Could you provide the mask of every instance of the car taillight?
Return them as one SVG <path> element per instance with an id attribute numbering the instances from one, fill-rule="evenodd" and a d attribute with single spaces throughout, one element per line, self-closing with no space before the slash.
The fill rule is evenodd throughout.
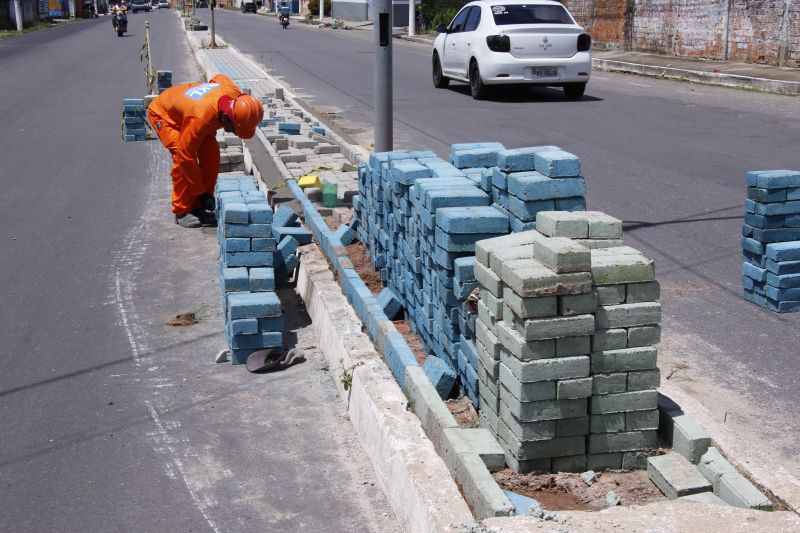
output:
<path id="1" fill-rule="evenodd" d="M 590 50 L 591 46 L 591 39 L 590 35 L 586 33 L 583 33 L 578 36 L 577 45 L 577 51 L 581 52 Z"/>
<path id="2" fill-rule="evenodd" d="M 510 52 L 510 40 L 509 36 L 505 35 L 491 35 L 486 37 L 487 44 L 490 50 L 496 52 Z"/>

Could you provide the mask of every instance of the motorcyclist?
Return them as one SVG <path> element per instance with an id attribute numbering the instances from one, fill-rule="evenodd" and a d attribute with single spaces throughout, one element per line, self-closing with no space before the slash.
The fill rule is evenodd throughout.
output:
<path id="1" fill-rule="evenodd" d="M 124 0 L 118 4 L 114 5 L 112 9 L 112 25 L 115 32 L 117 31 L 117 19 L 116 15 L 119 14 L 126 18 L 127 14 L 127 6 Z"/>

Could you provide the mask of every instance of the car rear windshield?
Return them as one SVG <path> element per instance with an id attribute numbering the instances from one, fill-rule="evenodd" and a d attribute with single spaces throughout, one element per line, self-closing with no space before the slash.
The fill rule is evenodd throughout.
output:
<path id="1" fill-rule="evenodd" d="M 491 8 L 496 25 L 539 24 L 574 24 L 568 13 L 561 5 L 517 5 L 493 5 Z"/>

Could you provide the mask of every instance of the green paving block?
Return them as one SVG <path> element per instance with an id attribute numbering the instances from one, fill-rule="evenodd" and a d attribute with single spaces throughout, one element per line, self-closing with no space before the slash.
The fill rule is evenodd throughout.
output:
<path id="1" fill-rule="evenodd" d="M 493 250 L 489 255 L 489 268 L 498 275 L 501 275 L 503 264 L 511 260 L 526 259 L 532 259 L 534 256 L 534 247 L 532 243 L 508 248 Z"/>
<path id="2" fill-rule="evenodd" d="M 514 398 L 521 402 L 556 400 L 556 381 L 544 381 L 525 383 L 516 378 L 505 364 L 501 363 L 499 366 L 499 381 Z"/>
<path id="3" fill-rule="evenodd" d="M 657 392 L 653 390 L 640 391 L 591 396 L 591 414 L 602 414 L 623 412 L 653 410 L 657 410 Z"/>
<path id="4" fill-rule="evenodd" d="M 640 326 L 630 327 L 628 330 L 628 337 L 627 339 L 628 347 L 635 347 L 653 345 L 660 343 L 661 329 L 659 325 L 652 325 L 650 326 Z"/>
<path id="5" fill-rule="evenodd" d="M 481 288 L 493 294 L 495 297 L 500 298 L 503 296 L 503 284 L 499 276 L 481 263 L 476 262 L 474 266 L 474 274 L 476 279 L 481 286 Z"/>
<path id="6" fill-rule="evenodd" d="M 592 352 L 591 356 L 592 374 L 603 373 L 608 373 L 641 370 L 650 370 L 656 368 L 657 350 L 653 347 L 639 347 L 614 350 L 609 350 Z"/>
<path id="7" fill-rule="evenodd" d="M 551 318 L 529 319 L 518 322 L 517 330 L 529 341 L 534 340 L 556 339 L 557 338 L 577 336 L 588 336 L 594 334 L 595 324 L 595 317 L 590 314 L 572 316 Z"/>
<path id="8" fill-rule="evenodd" d="M 630 303 L 614 305 L 604 305 L 598 307 L 595 315 L 597 324 L 597 329 L 605 329 L 658 324 L 661 319 L 661 307 L 659 303 L 655 302 L 645 302 L 641 303 Z"/>
<path id="9" fill-rule="evenodd" d="M 534 243 L 534 257 L 544 265 L 557 273 L 580 272 L 587 272 L 591 270 L 591 251 L 570 239 L 562 237 L 555 237 L 538 242 Z"/>
<path id="10" fill-rule="evenodd" d="M 652 281 L 655 277 L 654 263 L 640 254 L 632 254 L 624 253 L 626 247 L 592 250 L 591 261 L 594 284 L 599 286 L 606 285 Z"/>
<path id="11" fill-rule="evenodd" d="M 592 394 L 592 378 L 590 377 L 585 378 L 561 380 L 557 382 L 556 389 L 556 398 L 560 400 L 585 398 L 589 398 Z"/>
<path id="12" fill-rule="evenodd" d="M 586 356 L 580 356 L 533 360 L 529 361 L 520 361 L 511 355 L 504 349 L 501 353 L 501 361 L 521 383 L 526 383 L 588 377 L 589 376 L 590 358 Z"/>
<path id="13" fill-rule="evenodd" d="M 588 235 L 589 239 L 622 239 L 623 227 L 622 221 L 605 213 L 597 211 L 586 211 L 582 213 L 588 220 Z"/>
<path id="14" fill-rule="evenodd" d="M 536 227 L 538 232 L 551 237 L 565 237 L 577 239 L 583 239 L 588 238 L 589 232 L 589 225 L 586 217 L 580 213 L 564 211 L 546 211 L 537 213 L 536 220 Z"/>
<path id="15" fill-rule="evenodd" d="M 628 373 L 622 372 L 618 373 L 609 373 L 603 374 L 597 373 L 593 373 L 593 395 L 602 395 L 626 392 L 627 388 Z"/>
<path id="16" fill-rule="evenodd" d="M 597 293 L 593 291 L 585 294 L 559 296 L 557 305 L 558 309 L 558 314 L 562 316 L 570 316 L 591 313 L 595 313 L 598 305 Z"/>
<path id="17" fill-rule="evenodd" d="M 602 434 L 589 434 L 588 441 L 589 453 L 599 453 L 622 452 L 628 451 L 650 449 L 655 447 L 657 442 L 656 431 L 636 431 L 634 432 L 622 432 Z"/>
<path id="18" fill-rule="evenodd" d="M 652 302 L 657 301 L 660 297 L 660 285 L 658 281 L 648 281 L 650 282 L 634 283 L 630 283 L 626 285 L 626 303 Z"/>
<path id="19" fill-rule="evenodd" d="M 592 350 L 595 351 L 612 350 L 623 349 L 627 347 L 628 337 L 628 329 L 617 328 L 615 329 L 596 329 L 592 339 Z"/>
<path id="20" fill-rule="evenodd" d="M 556 344 L 556 357 L 564 357 L 582 355 L 589 355 L 591 352 L 591 336 L 579 336 L 577 337 L 569 337 L 559 338 L 555 340 Z"/>
<path id="21" fill-rule="evenodd" d="M 513 233 L 499 237 L 477 241 L 475 245 L 475 253 L 477 261 L 487 267 L 491 266 L 489 256 L 491 252 L 527 245 L 531 245 L 537 240 L 544 238 L 541 234 L 534 230 L 529 231 Z"/>
<path id="22" fill-rule="evenodd" d="M 711 485 L 690 462 L 678 453 L 649 457 L 647 467 L 648 472 L 652 480 L 668 499 L 675 499 L 679 497 L 704 492 L 711 491 Z"/>
<path id="23" fill-rule="evenodd" d="M 661 377 L 660 372 L 657 368 L 652 370 L 638 371 L 632 371 L 628 373 L 626 391 L 639 391 L 651 389 L 657 389 L 660 385 Z"/>
<path id="24" fill-rule="evenodd" d="M 543 265 L 539 261 L 533 260 L 517 259 L 503 263 L 501 278 L 518 295 L 524 297 L 555 296 L 559 295 L 587 293 L 591 290 L 592 277 L 590 273 L 586 272 L 558 274 Z"/>
<path id="25" fill-rule="evenodd" d="M 526 341 L 522 335 L 505 322 L 498 322 L 495 329 L 499 343 L 514 357 L 522 361 L 552 358 L 556 356 L 556 341 L 552 339 L 531 341 Z"/>
<path id="26" fill-rule="evenodd" d="M 504 302 L 519 318 L 535 318 L 556 316 L 558 313 L 558 299 L 563 297 L 558 297 L 554 296 L 548 297 L 523 298 L 511 290 L 504 290 Z"/>
<path id="27" fill-rule="evenodd" d="M 626 298 L 626 284 L 618 284 L 616 285 L 608 285 L 596 286 L 594 289 L 598 298 L 598 305 L 614 305 L 624 303 Z"/>
<path id="28" fill-rule="evenodd" d="M 624 241 L 621 239 L 575 239 L 575 242 L 591 250 L 597 249 L 610 248 L 615 248 L 624 246 Z"/>

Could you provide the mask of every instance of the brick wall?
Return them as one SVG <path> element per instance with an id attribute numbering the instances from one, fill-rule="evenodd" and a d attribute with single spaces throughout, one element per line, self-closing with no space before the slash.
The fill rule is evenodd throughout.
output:
<path id="1" fill-rule="evenodd" d="M 566 4 L 581 25 L 585 26 L 598 46 L 609 48 L 621 47 L 630 50 L 699 58 L 719 59 L 800 67 L 800 0 L 566 0 Z"/>

